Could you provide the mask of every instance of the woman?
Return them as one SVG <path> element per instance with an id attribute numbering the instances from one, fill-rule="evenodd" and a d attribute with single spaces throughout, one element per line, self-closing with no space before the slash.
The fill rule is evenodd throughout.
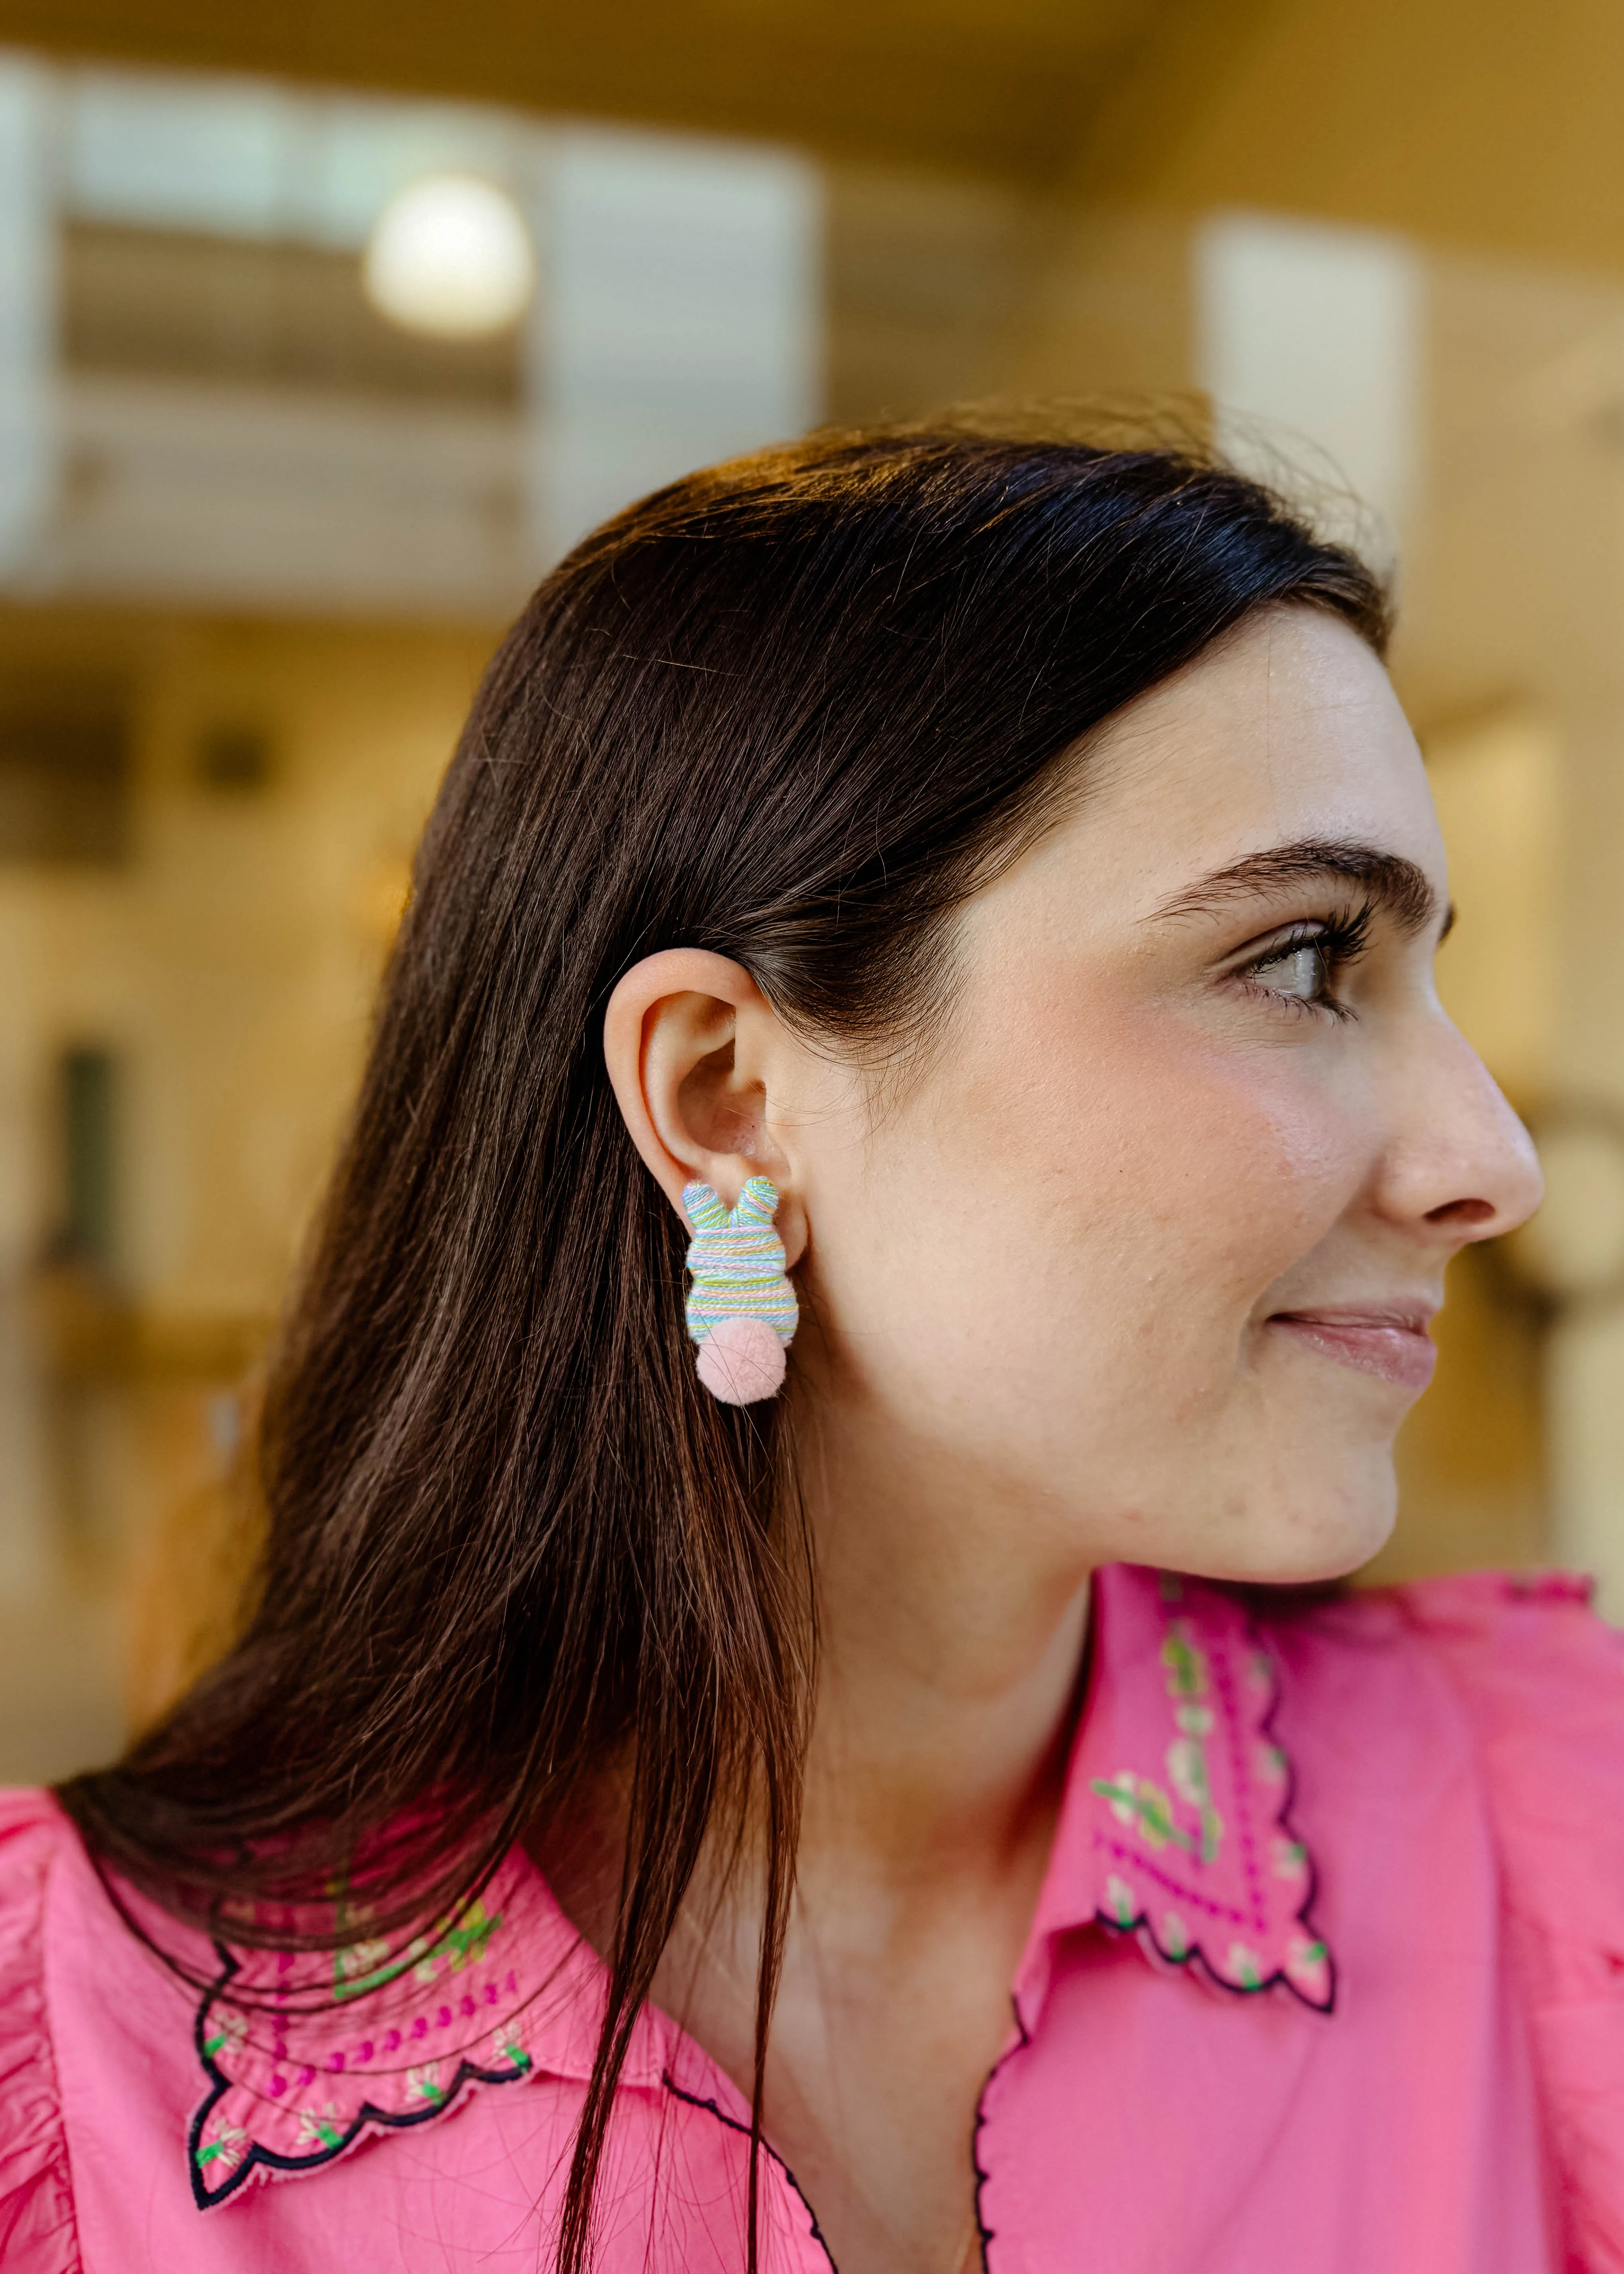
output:
<path id="1" fill-rule="evenodd" d="M 1343 1600 L 1324 1586 L 1375 1550 L 1393 1519 L 1392 1435 L 1432 1367 L 1427 1331 L 1450 1255 L 1523 1219 L 1539 1189 L 1526 1137 L 1432 991 L 1447 879 L 1421 763 L 1382 668 L 1383 598 L 1368 572 L 1239 476 L 1174 450 L 1112 451 L 942 427 L 817 437 L 680 482 L 593 535 L 545 583 L 494 661 L 425 839 L 353 1129 L 269 1384 L 259 1449 L 269 1540 L 241 1642 L 116 1769 L 11 1801 L 0 1856 L 0 2236 L 22 2274 L 471 2268 L 1030 2274 L 1511 2270 L 1624 2265 L 1624 1668 L 1569 1581 L 1479 1577 Z"/>

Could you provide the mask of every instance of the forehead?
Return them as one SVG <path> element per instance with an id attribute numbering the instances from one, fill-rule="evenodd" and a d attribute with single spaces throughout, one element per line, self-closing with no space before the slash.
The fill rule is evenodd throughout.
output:
<path id="1" fill-rule="evenodd" d="M 1083 761 L 1087 790 L 1076 817 L 1077 849 L 1168 887 L 1269 846 L 1312 840 L 1361 841 L 1408 856 L 1443 887 L 1443 854 L 1420 753 L 1381 663 L 1346 625 L 1305 608 L 1286 608 L 1253 619 L 1106 724 Z"/>

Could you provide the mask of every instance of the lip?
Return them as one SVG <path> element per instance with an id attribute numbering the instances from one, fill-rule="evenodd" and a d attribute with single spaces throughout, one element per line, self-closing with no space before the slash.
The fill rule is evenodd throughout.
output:
<path id="1" fill-rule="evenodd" d="M 1291 1334 L 1293 1339 L 1350 1368 L 1386 1381 L 1416 1396 L 1432 1382 L 1438 1352 L 1426 1329 L 1436 1306 L 1426 1302 L 1393 1305 L 1331 1306 L 1273 1314 L 1266 1323 Z"/>

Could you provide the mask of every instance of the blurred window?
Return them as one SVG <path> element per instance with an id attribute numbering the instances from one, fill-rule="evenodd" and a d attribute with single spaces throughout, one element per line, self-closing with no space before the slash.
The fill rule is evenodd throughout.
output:
<path id="1" fill-rule="evenodd" d="M 822 408 L 822 192 L 818 169 L 790 153 L 713 139 L 554 124 L 494 107 L 327 94 L 245 78 L 62 67 L 0 53 L 0 587 L 207 608 L 498 618 L 513 611 L 550 559 L 628 499 L 701 463 L 804 428 Z M 504 261 L 515 288 L 487 298 L 490 318 L 470 324 L 473 242 L 447 272 L 446 231 L 455 206 L 466 230 L 484 209 L 491 278 Z M 368 267 L 393 220 L 387 290 L 368 291 Z"/>
<path id="2" fill-rule="evenodd" d="M 54 687 L 0 688 L 0 860 L 102 863 L 121 862 L 130 851 L 129 722 L 120 692 L 73 682 Z"/>
<path id="3" fill-rule="evenodd" d="M 115 1261 L 115 1151 L 116 1132 L 115 1061 L 110 1050 L 77 1045 L 64 1052 L 61 1067 L 65 1209 L 61 1244 L 67 1256 L 110 1276 Z"/>

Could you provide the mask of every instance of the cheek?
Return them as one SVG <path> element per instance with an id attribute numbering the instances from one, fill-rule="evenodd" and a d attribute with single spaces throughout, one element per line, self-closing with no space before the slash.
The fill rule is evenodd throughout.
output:
<path id="1" fill-rule="evenodd" d="M 1306 1051 L 1226 1049 L 1178 1022 L 1141 1015 L 1117 1022 L 1094 1021 L 1080 1048 L 1076 1030 L 1054 1032 L 1009 1064 L 998 1096 L 968 1091 L 940 1137 L 946 1186 L 981 1186 L 966 1244 L 981 1299 L 1006 1306 L 1038 1297 L 1077 1331 L 1122 1337 L 1136 1326 L 1161 1339 L 1208 1330 L 1243 1314 L 1335 1224 L 1361 1182 L 1357 1131 L 1346 1104 L 1310 1077 Z"/>
<path id="2" fill-rule="evenodd" d="M 1276 1054 L 1249 1065 L 1185 1049 L 1144 1069 L 1139 1134 L 1119 1182 L 1127 1205 L 1116 1225 L 1118 1238 L 1153 1247 L 1165 1269 L 1199 1299 L 1204 1290 L 1215 1305 L 1251 1304 L 1327 1234 L 1359 1187 L 1361 1172 L 1346 1115 Z"/>
<path id="3" fill-rule="evenodd" d="M 1019 1411 L 1034 1443 L 1143 1424 L 1147 1410 L 1193 1416 L 1233 1382 L 1249 1319 L 1269 1287 L 1327 1234 L 1360 1186 L 1349 1106 L 1311 1079 L 1304 1051 L 1227 1048 L 1168 1015 L 1088 1019 L 1063 1005 L 1049 1020 L 1012 1017 L 1008 1035 L 960 1058 L 924 1103 L 846 1155 L 822 1199 L 816 1279 L 827 1317 L 857 1374 L 901 1411 L 938 1410 L 950 1431 L 967 1427 L 971 1412 Z"/>

